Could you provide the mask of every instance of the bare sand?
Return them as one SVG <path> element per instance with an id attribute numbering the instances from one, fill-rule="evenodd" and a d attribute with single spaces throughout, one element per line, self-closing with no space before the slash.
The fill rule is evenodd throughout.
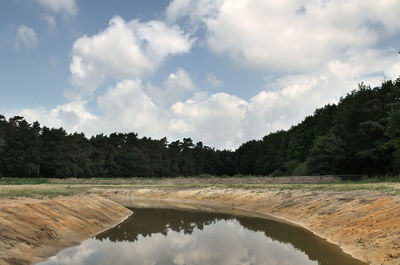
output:
<path id="1" fill-rule="evenodd" d="M 62 197 L 50 199 L 34 199 L 30 198 L 8 199 L 0 199 L 0 264 L 9 264 L 16 265 L 33 264 L 42 261 L 55 254 L 63 248 L 78 244 L 83 240 L 106 229 L 113 227 L 131 214 L 130 210 L 112 201 L 96 195 L 91 195 L 87 196 L 82 196 Z"/>
<path id="2" fill-rule="evenodd" d="M 264 217 L 274 217 L 303 227 L 339 246 L 346 252 L 357 258 L 370 264 L 400 265 L 400 205 L 399 184 L 380 184 L 346 190 L 350 185 L 331 184 L 328 190 L 309 189 L 302 185 L 286 186 L 239 185 L 230 188 L 229 185 L 179 185 L 173 183 L 166 186 L 158 185 L 98 185 L 76 186 L 77 191 L 85 190 L 86 195 L 38 199 L 28 198 L 11 199 L 7 198 L 0 198 L 0 264 L 33 264 L 39 262 L 56 253 L 63 248 L 76 244 L 89 237 L 117 224 L 130 215 L 131 211 L 123 206 L 152 206 L 208 208 L 212 210 Z M 0 187 L 24 193 L 32 190 L 32 185 Z M 62 185 L 53 184 L 34 187 L 48 192 L 52 189 L 64 190 Z M 396 191 L 391 193 L 386 190 Z"/>
<path id="3" fill-rule="evenodd" d="M 204 188 L 200 189 L 182 189 L 162 188 L 156 189 L 142 188 L 140 189 L 110 189 L 99 191 L 101 195 L 126 206 L 137 206 L 140 202 L 152 200 L 155 204 L 163 201 L 178 207 L 180 203 L 202 204 L 217 207 L 228 207 L 239 210 L 246 210 L 240 214 L 253 215 L 261 215 L 272 216 L 301 226 L 337 245 L 354 257 L 373 265 L 384 264 L 396 265 L 400 264 L 400 195 L 387 195 L 378 191 L 343 191 L 335 192 L 331 191 L 277 190 L 237 189 Z"/>

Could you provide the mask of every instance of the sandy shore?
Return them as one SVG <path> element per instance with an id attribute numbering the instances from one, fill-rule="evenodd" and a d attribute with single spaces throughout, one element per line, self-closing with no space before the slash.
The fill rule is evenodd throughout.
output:
<path id="1" fill-rule="evenodd" d="M 225 211 L 252 216 L 272 216 L 302 226 L 329 241 L 338 245 L 346 252 L 357 258 L 370 264 L 400 265 L 400 196 L 396 192 L 389 194 L 384 191 L 362 186 L 360 190 L 343 190 L 349 186 L 328 187 L 334 190 L 314 190 L 306 189 L 302 186 L 285 186 L 286 188 L 275 186 L 237 186 L 233 188 L 209 185 L 208 187 L 184 186 L 175 185 L 161 186 L 109 185 L 111 186 L 76 186 L 77 190 L 84 190 L 87 195 L 37 199 L 28 198 L 0 199 L 0 264 L 32 264 L 43 260 L 64 248 L 76 244 L 89 237 L 115 225 L 132 213 L 125 206 L 147 206 L 149 202 L 153 205 L 183 208 L 198 205 L 218 211 Z M 5 187 L 19 192 L 31 190 L 31 185 Z M 45 185 L 40 187 L 48 193 L 49 189 L 72 189 L 58 185 Z M 389 184 L 384 184 L 386 191 Z M 334 191 L 338 187 L 342 190 Z M 397 185 L 393 191 L 397 191 Z"/>
<path id="2" fill-rule="evenodd" d="M 55 254 L 63 248 L 78 244 L 83 240 L 89 237 L 114 226 L 131 214 L 130 210 L 110 200 L 94 195 L 84 196 L 62 197 L 51 199 L 44 199 L 40 200 L 28 198 L 16 199 L 0 199 L 0 264 L 13 264 L 17 265 L 32 264 L 42 261 Z"/>
<path id="3" fill-rule="evenodd" d="M 142 200 L 165 201 L 177 205 L 182 202 L 208 205 L 216 207 L 229 207 L 240 210 L 245 210 L 250 215 L 268 214 L 302 226 L 327 240 L 340 246 L 345 252 L 350 254 L 354 257 L 373 265 L 384 264 L 396 265 L 400 264 L 400 196 L 389 196 L 377 191 L 357 191 L 339 192 L 291 190 L 287 191 L 207 188 L 203 189 L 183 189 L 179 190 L 170 188 L 148 189 L 110 189 L 99 191 L 101 195 L 127 206 L 137 206 Z"/>

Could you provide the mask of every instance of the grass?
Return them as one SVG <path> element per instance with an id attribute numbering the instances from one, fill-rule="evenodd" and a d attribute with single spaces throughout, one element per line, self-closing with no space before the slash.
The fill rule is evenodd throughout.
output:
<path id="1" fill-rule="evenodd" d="M 316 194 L 320 192 L 336 192 L 359 191 L 375 191 L 390 195 L 400 195 L 400 183 L 391 181 L 394 179 L 387 178 L 382 182 L 382 178 L 366 180 L 361 182 L 347 181 L 339 181 L 335 183 L 301 184 L 267 184 L 227 183 L 217 183 L 211 184 L 206 182 L 192 183 L 184 183 L 180 182 L 174 183 L 172 178 L 171 183 L 159 182 L 155 179 L 146 179 L 146 181 L 137 183 L 113 183 L 111 179 L 91 179 L 94 183 L 79 183 L 79 181 L 68 179 L 62 180 L 58 180 L 42 178 L 0 178 L 0 198 L 32 197 L 34 198 L 53 197 L 61 195 L 68 196 L 79 194 L 95 193 L 93 188 L 106 189 L 114 189 L 118 188 L 125 189 L 154 188 L 152 189 L 177 189 L 175 190 L 208 188 L 215 189 L 236 189 L 253 190 L 257 192 L 261 192 L 265 190 L 274 190 L 283 193 L 294 191 L 309 191 Z M 96 180 L 101 180 L 105 182 L 96 182 Z"/>
<path id="2" fill-rule="evenodd" d="M 383 176 L 379 177 L 372 177 L 364 180 L 358 181 L 340 181 L 338 182 L 345 183 L 382 183 L 391 182 L 395 183 L 399 183 L 400 181 L 400 177 L 386 176 Z"/>
<path id="3" fill-rule="evenodd" d="M 31 185 L 44 184 L 48 184 L 50 181 L 50 179 L 46 178 L 9 178 L 3 177 L 5 178 L 0 178 L 0 185 Z"/>
<path id="4" fill-rule="evenodd" d="M 37 198 L 41 199 L 42 198 L 50 198 L 58 196 L 69 196 L 81 194 L 87 194 L 90 187 L 84 186 L 79 186 L 57 185 L 26 185 L 24 186 L 18 185 L 14 186 L 7 186 L 7 188 L 0 186 L 0 198 L 16 198 L 20 197 Z"/>
<path id="5" fill-rule="evenodd" d="M 336 192 L 359 191 L 375 191 L 385 193 L 389 195 L 400 195 L 400 183 L 384 182 L 379 182 L 359 183 L 349 182 L 347 183 L 340 183 L 318 184 L 287 184 L 277 185 L 276 188 L 280 190 L 300 190 L 318 192 Z"/>
<path id="6" fill-rule="evenodd" d="M 69 178 L 62 179 L 48 178 L 14 178 L 4 177 L 0 178 L 0 185 L 23 185 L 46 184 L 87 184 L 85 183 L 81 183 L 87 181 L 96 184 L 96 180 L 100 182 L 98 184 L 116 185 L 125 184 L 130 184 L 129 181 L 137 181 L 142 182 L 139 184 L 156 184 L 160 181 L 171 180 L 169 181 L 184 179 L 199 180 L 203 180 L 203 181 L 208 179 L 213 180 L 218 179 L 222 180 L 228 178 L 242 179 L 257 178 L 261 178 L 264 176 L 245 175 L 239 174 L 232 176 L 222 175 L 224 176 L 215 176 L 207 174 L 203 174 L 198 176 L 178 177 L 170 178 L 166 177 L 160 178 L 142 178 L 138 177 L 126 178 Z M 400 183 L 400 176 L 396 177 L 390 176 L 382 176 L 378 177 L 373 177 L 359 181 L 343 180 L 336 176 L 336 184 L 353 184 L 376 183 L 388 183 L 386 182 Z M 125 183 L 118 183 L 118 181 L 125 181 Z M 278 179 L 281 177 L 273 177 Z"/>

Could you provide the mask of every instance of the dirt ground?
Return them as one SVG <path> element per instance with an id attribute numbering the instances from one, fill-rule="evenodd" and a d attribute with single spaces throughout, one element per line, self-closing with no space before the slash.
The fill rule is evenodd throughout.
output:
<path id="1" fill-rule="evenodd" d="M 381 264 L 389 265 L 400 264 L 400 183 L 355 184 L 347 183 L 286 184 L 282 183 L 277 184 L 263 183 L 255 178 L 249 183 L 237 178 L 238 183 L 224 182 L 209 184 L 182 179 L 171 183 L 166 180 L 156 183 L 122 184 L 98 182 L 89 184 L 81 183 L 33 185 L 0 185 L 0 235 L 0 264 L 31 264 L 42 260 L 63 248 L 77 243 L 88 237 L 112 226 L 124 219 L 131 212 L 123 206 L 137 206 L 142 203 L 157 205 L 164 203 L 177 207 L 187 207 L 187 205 L 203 205 L 221 211 L 243 211 L 247 215 L 269 215 L 302 226 L 320 236 L 338 245 L 346 252 L 359 259 L 374 265 Z M 69 195 L 51 198 L 57 194 Z M 6 198 L 11 195 L 19 198 Z M 302 181 L 312 181 L 306 178 Z"/>
<path id="2" fill-rule="evenodd" d="M 262 214 L 269 214 L 275 217 L 300 225 L 331 242 L 340 246 L 344 251 L 361 260 L 373 265 L 384 264 L 396 265 L 400 264 L 400 195 L 388 195 L 380 191 L 353 190 L 349 191 L 329 191 L 254 189 L 224 189 L 211 187 L 198 189 L 183 189 L 165 188 L 153 189 L 149 188 L 133 189 L 110 189 L 97 191 L 100 195 L 111 199 L 126 206 L 136 206 L 145 200 L 157 203 L 164 201 L 178 205 L 183 202 L 195 204 L 203 204 L 218 207 L 233 207 L 233 209 L 246 210 L 250 215 L 255 213 Z"/>
<path id="3" fill-rule="evenodd" d="M 7 199 L 0 199 L 0 264 L 22 265 L 27 264 L 33 264 L 42 261 L 55 254 L 63 248 L 78 244 L 81 241 L 99 232 L 112 227 L 131 214 L 130 210 L 114 202 L 95 195 L 83 196 L 64 197 L 49 199 L 41 199 L 41 200 L 29 198 Z"/>

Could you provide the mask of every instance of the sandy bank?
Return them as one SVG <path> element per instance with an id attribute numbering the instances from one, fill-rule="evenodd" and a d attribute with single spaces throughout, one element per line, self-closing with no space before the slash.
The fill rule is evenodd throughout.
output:
<path id="1" fill-rule="evenodd" d="M 176 203 L 181 202 L 197 203 L 227 207 L 235 207 L 253 212 L 271 214 L 300 225 L 310 230 L 331 242 L 337 244 L 346 252 L 359 259 L 374 265 L 379 264 L 400 264 L 400 196 L 390 196 L 377 191 L 345 191 L 335 192 L 331 191 L 277 190 L 259 190 L 207 188 L 203 189 L 154 188 L 126 189 L 112 189 L 100 190 L 96 192 L 105 197 L 127 206 L 137 206 L 138 201 L 147 200 L 162 200 Z"/>
<path id="2" fill-rule="evenodd" d="M 14 264 L 19 265 L 30 264 L 42 261 L 48 257 L 55 254 L 61 249 L 78 243 L 84 239 L 100 232 L 115 225 L 131 214 L 130 210 L 112 201 L 96 195 L 84 196 L 62 197 L 51 199 L 29 199 L 25 198 L 21 199 L 0 199 L 0 264 Z"/>
<path id="3" fill-rule="evenodd" d="M 276 187 L 272 186 L 246 186 L 233 188 L 214 186 L 205 187 L 155 186 L 116 185 L 112 186 L 77 186 L 94 195 L 60 197 L 53 199 L 0 199 L 0 264 L 29 264 L 41 261 L 64 248 L 78 243 L 84 239 L 116 224 L 131 213 L 125 206 L 134 206 L 147 201 L 169 203 L 177 207 L 191 207 L 191 205 L 202 205 L 212 210 L 231 209 L 239 214 L 256 215 L 270 214 L 300 225 L 338 245 L 345 251 L 357 258 L 372 264 L 400 264 L 400 196 L 387 194 L 377 190 L 372 186 L 362 190 L 343 190 L 338 191 L 316 190 L 308 190 L 301 186 Z M 34 188 L 19 186 L 6 186 L 14 192 Z M 56 189 L 62 186 L 39 186 L 43 189 Z M 397 189 L 388 189 L 394 194 L 398 194 Z"/>

